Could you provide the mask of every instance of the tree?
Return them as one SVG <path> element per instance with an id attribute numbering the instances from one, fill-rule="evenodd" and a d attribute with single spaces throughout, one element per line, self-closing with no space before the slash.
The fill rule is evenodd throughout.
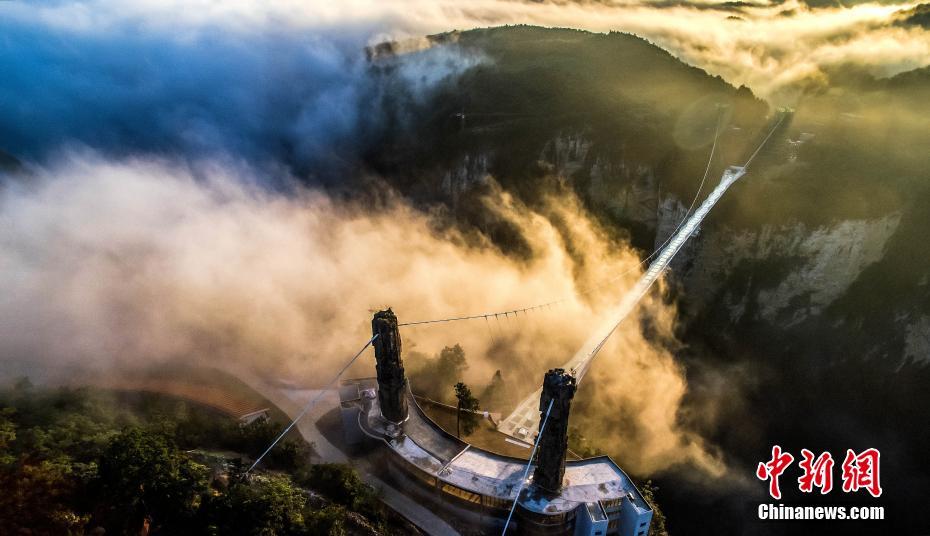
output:
<path id="1" fill-rule="evenodd" d="M 299 536 L 389 533 L 390 526 L 376 490 L 364 482 L 350 466 L 330 464 L 312 466 L 307 462 L 309 446 L 294 438 L 282 442 L 268 457 L 269 466 L 286 467 L 293 476 L 258 471 L 246 477 L 241 458 L 228 460 L 204 451 L 185 453 L 179 447 L 179 440 L 192 450 L 207 444 L 240 451 L 264 449 L 281 426 L 265 421 L 245 426 L 189 405 L 145 396 L 132 414 L 112 397 L 86 390 L 35 390 L 16 396 L 12 388 L 0 389 L 0 534 L 33 534 L 77 535 L 105 527 L 107 534 L 137 534 L 146 522 L 152 534 L 257 535 Z M 147 422 L 146 426 L 115 427 L 126 420 Z"/>
<path id="2" fill-rule="evenodd" d="M 239 425 L 236 431 L 226 446 L 235 450 L 244 452 L 255 458 L 264 452 L 276 437 L 281 433 L 282 425 L 263 416 L 247 424 Z M 284 469 L 290 472 L 298 471 L 308 464 L 312 453 L 312 444 L 286 437 L 285 439 L 277 444 L 263 461 L 266 466 Z"/>
<path id="3" fill-rule="evenodd" d="M 137 532 L 146 518 L 151 518 L 153 526 L 177 527 L 186 525 L 195 515 L 202 499 L 208 488 L 207 468 L 194 462 L 183 455 L 169 438 L 158 432 L 133 427 L 128 428 L 112 439 L 100 461 L 98 482 L 101 498 L 105 498 L 109 511 L 106 521 L 108 532 L 120 533 Z"/>
<path id="4" fill-rule="evenodd" d="M 18 394 L 23 394 L 31 392 L 34 386 L 30 379 L 26 376 L 22 376 L 15 381 L 13 385 L 13 391 Z"/>
<path id="5" fill-rule="evenodd" d="M 653 511 L 653 515 L 648 536 L 668 536 L 668 532 L 666 526 L 666 519 L 656 500 L 655 495 L 659 488 L 653 484 L 651 480 L 648 480 L 641 488 L 641 490 L 644 500 L 649 504 Z"/>
<path id="6" fill-rule="evenodd" d="M 579 428 L 570 426 L 567 435 L 569 449 L 582 458 L 589 458 L 597 456 L 601 454 L 599 450 L 589 442 L 589 441 L 581 432 Z"/>
<path id="7" fill-rule="evenodd" d="M 305 525 L 306 529 L 309 534 L 325 534 L 329 536 L 344 536 L 347 532 L 345 527 L 347 519 L 347 514 L 345 508 L 337 505 L 329 505 L 322 508 L 313 508 L 308 506 L 304 512 Z"/>
<path id="8" fill-rule="evenodd" d="M 0 465 L 6 465 L 12 463 L 15 459 L 11 452 L 12 443 L 16 440 L 16 424 L 10 419 L 15 412 L 12 408 L 3 408 L 0 412 Z"/>
<path id="9" fill-rule="evenodd" d="M 503 406 L 506 402 L 506 397 L 505 386 L 501 371 L 497 369 L 490 382 L 482 394 L 481 400 L 483 400 L 486 408 L 496 411 L 503 411 Z"/>
<path id="10" fill-rule="evenodd" d="M 349 465 L 341 464 L 323 463 L 310 466 L 298 481 L 318 491 L 331 500 L 345 506 L 354 507 L 356 502 L 363 499 L 368 494 L 374 492 Z"/>
<path id="11" fill-rule="evenodd" d="M 80 534 L 90 516 L 80 512 L 74 507 L 79 501 L 81 489 L 79 480 L 74 477 L 69 459 L 65 458 L 60 461 L 42 461 L 36 464 L 24 463 L 18 467 L 5 468 L 0 475 L 0 534 Z"/>
<path id="12" fill-rule="evenodd" d="M 288 535 L 305 534 L 303 513 L 307 498 L 306 494 L 285 475 L 262 474 L 233 481 L 225 494 L 210 498 L 205 506 L 205 518 L 209 520 L 209 526 L 205 532 L 214 534 L 251 535 Z"/>
<path id="13" fill-rule="evenodd" d="M 427 361 L 418 371 L 414 373 L 411 381 L 418 393 L 434 399 L 446 401 L 448 394 L 444 386 L 452 385 L 461 380 L 465 371 L 468 367 L 464 350 L 461 345 L 445 346 L 437 356 Z"/>
<path id="14" fill-rule="evenodd" d="M 310 466 L 307 470 L 299 472 L 295 477 L 295 481 L 300 485 L 313 489 L 329 500 L 361 514 L 376 523 L 383 523 L 383 509 L 377 491 L 372 487 L 363 481 L 356 471 L 350 465 L 342 464 L 323 463 Z"/>
<path id="15" fill-rule="evenodd" d="M 440 381 L 456 381 L 460 380 L 464 371 L 468 368 L 464 351 L 461 345 L 457 344 L 452 347 L 445 347 L 440 353 L 437 359 L 437 376 Z"/>
<path id="16" fill-rule="evenodd" d="M 473 396 L 470 389 L 462 382 L 457 382 L 454 388 L 457 401 L 457 436 L 461 438 L 461 432 L 464 430 L 466 436 L 473 433 L 478 423 L 478 416 L 476 412 L 479 408 L 479 400 Z"/>

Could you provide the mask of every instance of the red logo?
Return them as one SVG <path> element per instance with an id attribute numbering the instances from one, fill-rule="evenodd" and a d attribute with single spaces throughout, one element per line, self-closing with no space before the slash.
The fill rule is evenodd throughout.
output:
<path id="1" fill-rule="evenodd" d="M 806 449 L 802 449 L 801 453 L 803 458 L 798 464 L 805 473 L 798 480 L 800 492 L 811 493 L 815 486 L 820 488 L 820 494 L 826 494 L 832 490 L 833 484 L 833 479 L 832 472 L 834 464 L 832 456 L 829 452 L 824 452 L 815 459 L 813 453 Z"/>
<path id="2" fill-rule="evenodd" d="M 879 472 L 880 452 L 874 448 L 870 448 L 858 454 L 848 449 L 842 465 L 842 490 L 847 493 L 856 492 L 863 488 L 874 497 L 879 497 L 882 493 Z M 815 487 L 820 489 L 820 494 L 828 494 L 833 488 L 833 475 L 834 461 L 830 452 L 824 452 L 815 457 L 814 453 L 807 449 L 801 449 L 802 460 L 798 464 L 803 473 L 797 479 L 800 492 L 812 493 Z M 783 452 L 780 446 L 776 445 L 772 447 L 771 460 L 757 464 L 756 476 L 761 480 L 769 482 L 769 495 L 775 499 L 781 499 L 781 492 L 779 484 L 779 478 L 795 459 L 790 453 Z"/>
<path id="3" fill-rule="evenodd" d="M 843 477 L 843 483 L 842 487 L 844 492 L 855 492 L 864 487 L 873 497 L 879 497 L 882 492 L 879 476 L 879 464 L 880 454 L 877 449 L 870 448 L 857 455 L 851 450 L 847 449 L 846 457 L 842 465 Z"/>
<path id="4" fill-rule="evenodd" d="M 772 447 L 772 459 L 768 462 L 759 464 L 757 468 L 756 475 L 761 481 L 769 480 L 769 492 L 772 497 L 776 499 L 781 499 L 781 494 L 778 478 L 793 461 L 794 457 L 788 453 L 783 453 L 780 446 L 776 445 Z"/>

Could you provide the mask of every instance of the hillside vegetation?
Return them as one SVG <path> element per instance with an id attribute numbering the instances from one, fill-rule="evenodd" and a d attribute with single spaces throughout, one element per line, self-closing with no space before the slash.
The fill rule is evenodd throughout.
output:
<path id="1" fill-rule="evenodd" d="M 96 534 L 167 534 L 293 535 L 406 533 L 408 528 L 389 519 L 374 490 L 362 482 L 351 468 L 337 464 L 310 465 L 309 446 L 296 439 L 285 439 L 263 462 L 262 469 L 245 476 L 244 468 L 281 431 L 281 424 L 259 419 L 246 426 L 205 408 L 157 395 L 118 395 L 95 389 L 37 389 L 25 381 L 0 391 L 0 521 L 0 534 L 67 535 Z"/>

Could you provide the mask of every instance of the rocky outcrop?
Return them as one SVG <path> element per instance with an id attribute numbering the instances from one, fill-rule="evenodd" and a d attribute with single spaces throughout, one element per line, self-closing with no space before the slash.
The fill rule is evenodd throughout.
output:
<path id="1" fill-rule="evenodd" d="M 921 362 L 930 362 L 930 316 L 920 314 L 917 318 L 907 325 L 905 340 L 905 358 Z"/>
<path id="2" fill-rule="evenodd" d="M 571 177 L 585 166 L 586 159 L 593 144 L 585 132 L 569 132 L 560 134 L 545 144 L 537 164 L 546 172 L 566 177 Z"/>
<path id="3" fill-rule="evenodd" d="M 596 158 L 590 168 L 590 178 L 587 195 L 593 206 L 600 208 L 616 219 L 633 221 L 654 229 L 657 225 L 658 193 L 659 188 L 654 169 L 650 166 L 642 163 L 632 163 L 624 161 L 614 162 L 604 158 Z"/>
<path id="4" fill-rule="evenodd" d="M 778 244 L 789 256 L 803 259 L 775 288 L 760 291 L 758 299 L 761 305 L 760 314 L 768 320 L 773 320 L 788 311 L 792 311 L 789 324 L 800 322 L 807 316 L 817 314 L 847 290 L 865 267 L 881 259 L 887 241 L 895 231 L 900 219 L 899 214 L 875 220 L 862 220 L 844 221 L 832 227 L 809 230 L 801 226 L 796 228 Z M 795 308 L 792 304 L 800 301 L 803 297 L 803 306 Z"/>
<path id="5" fill-rule="evenodd" d="M 562 132 L 546 143 L 541 153 L 537 164 L 544 173 L 560 176 L 574 181 L 582 186 L 583 193 L 592 206 L 609 214 L 615 219 L 635 222 L 650 228 L 655 228 L 659 187 L 654 168 L 646 163 L 608 156 L 598 151 L 586 131 Z"/>
<path id="6" fill-rule="evenodd" d="M 397 318 L 390 308 L 376 313 L 372 321 L 372 331 L 377 337 L 373 342 L 375 352 L 378 387 L 378 394 L 382 416 L 389 421 L 399 423 L 407 419 L 408 412 L 406 392 L 407 384 L 401 353 L 401 340 L 397 323 Z"/>
<path id="7" fill-rule="evenodd" d="M 540 398 L 540 410 L 541 414 L 539 442 L 535 460 L 536 467 L 533 480 L 535 486 L 547 492 L 558 493 L 561 489 L 564 474 L 566 454 L 568 446 L 568 424 L 571 402 L 576 390 L 576 379 L 561 368 L 551 369 L 546 373 Z M 551 401 L 552 407 L 547 419 L 544 417 Z"/>
<path id="8" fill-rule="evenodd" d="M 560 132 L 543 145 L 536 163 L 538 170 L 545 175 L 561 177 L 578 185 L 580 192 L 595 209 L 605 212 L 617 220 L 637 223 L 648 229 L 656 228 L 660 185 L 653 166 L 643 162 L 607 156 L 598 152 L 593 142 L 586 131 Z M 454 165 L 445 170 L 440 181 L 440 190 L 453 207 L 473 188 L 487 183 L 491 176 L 491 169 L 499 156 L 490 151 L 472 151 L 461 155 Z"/>
<path id="9" fill-rule="evenodd" d="M 450 200 L 452 205 L 456 206 L 461 196 L 476 185 L 486 183 L 490 176 L 489 170 L 492 154 L 483 152 L 464 154 L 456 165 L 446 170 L 441 181 L 441 189 L 444 195 Z"/>
<path id="10" fill-rule="evenodd" d="M 709 223 L 687 242 L 671 265 L 675 277 L 683 284 L 691 309 L 698 310 L 721 294 L 731 320 L 737 321 L 750 310 L 764 320 L 790 326 L 816 315 L 845 292 L 866 266 L 881 259 L 886 243 L 898 226 L 901 214 L 895 213 L 881 218 L 842 221 L 831 225 L 812 227 L 799 222 L 765 226 L 754 229 L 734 229 Z M 560 132 L 540 150 L 537 165 L 543 173 L 559 176 L 576 183 L 593 208 L 603 211 L 617 220 L 639 224 L 648 230 L 655 229 L 655 248 L 660 247 L 675 230 L 687 212 L 690 199 L 683 201 L 673 196 L 660 197 L 660 181 L 651 165 L 600 152 L 585 130 Z M 444 173 L 442 189 L 454 203 L 473 186 L 487 181 L 494 156 L 489 151 L 463 155 L 459 164 Z M 748 269 L 749 277 L 759 276 L 748 285 L 729 285 L 728 280 L 740 265 L 755 265 L 758 270 Z"/>

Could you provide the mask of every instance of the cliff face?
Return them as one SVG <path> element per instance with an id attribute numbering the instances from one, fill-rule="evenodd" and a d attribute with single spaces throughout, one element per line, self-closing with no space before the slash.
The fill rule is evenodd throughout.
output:
<path id="1" fill-rule="evenodd" d="M 543 143 L 532 170 L 538 175 L 563 179 L 573 184 L 592 209 L 615 221 L 636 225 L 652 234 L 660 224 L 659 217 L 663 211 L 659 208 L 660 181 L 653 163 L 621 154 L 614 154 L 601 150 L 586 131 L 562 131 Z M 475 149 L 463 153 L 441 172 L 439 191 L 443 199 L 454 208 L 471 192 L 482 187 L 494 176 L 494 170 L 501 165 L 501 158 L 506 158 L 506 151 L 499 152 L 489 149 Z"/>
<path id="2" fill-rule="evenodd" d="M 897 212 L 881 217 L 866 219 L 851 219 L 815 226 L 796 221 L 750 228 L 734 228 L 712 216 L 679 253 L 672 264 L 673 277 L 683 288 L 682 304 L 687 319 L 718 302 L 724 304 L 730 322 L 739 322 L 746 315 L 782 328 L 794 326 L 820 313 L 848 290 L 865 268 L 881 259 L 888 241 L 898 228 L 902 214 Z M 614 220 L 637 226 L 655 238 L 650 250 L 661 247 L 686 215 L 691 202 L 663 192 L 663 180 L 652 163 L 629 158 L 622 152 L 603 151 L 586 130 L 566 130 L 543 143 L 535 164 L 540 174 L 558 177 L 573 184 L 592 209 Z M 491 151 L 478 151 L 462 154 L 457 164 L 445 171 L 441 184 L 442 193 L 453 206 L 471 190 L 489 180 L 500 156 Z M 930 320 L 911 319 L 908 342 L 912 354 L 930 343 Z M 713 188 L 717 177 L 709 176 L 699 201 Z"/>
<path id="3" fill-rule="evenodd" d="M 590 180 L 587 193 L 590 204 L 604 211 L 614 219 L 626 220 L 652 228 L 657 227 L 658 201 L 658 182 L 654 168 L 648 164 L 624 161 L 614 162 L 603 158 L 596 158 L 590 170 Z"/>
<path id="4" fill-rule="evenodd" d="M 462 196 L 467 194 L 472 188 L 485 184 L 490 176 L 490 166 L 494 154 L 490 152 L 476 152 L 474 153 L 466 153 L 459 158 L 457 162 L 443 173 L 440 185 L 441 193 L 453 207 L 457 206 Z"/>
<path id="5" fill-rule="evenodd" d="M 586 159 L 593 145 L 589 132 L 583 131 L 571 131 L 569 132 L 561 132 L 545 144 L 537 164 L 546 173 L 569 177 L 585 168 Z"/>
<path id="6" fill-rule="evenodd" d="M 546 143 L 537 164 L 543 173 L 568 179 L 576 184 L 580 193 L 594 209 L 608 215 L 613 219 L 630 222 L 654 229 L 657 221 L 658 195 L 659 186 L 654 165 L 648 162 L 631 158 L 624 154 L 610 154 L 597 146 L 588 132 L 582 131 L 561 132 Z"/>
<path id="7" fill-rule="evenodd" d="M 904 355 L 905 359 L 926 363 L 930 362 L 930 316 L 924 314 L 920 314 L 914 319 L 907 323 L 905 328 L 906 332 Z"/>
<path id="8" fill-rule="evenodd" d="M 671 264 L 675 278 L 683 284 L 689 310 L 699 310 L 719 297 L 727 307 L 731 322 L 739 321 L 750 309 L 762 320 L 785 327 L 794 325 L 822 312 L 831 303 L 845 293 L 865 268 L 881 259 L 887 243 L 898 227 L 902 215 L 896 213 L 869 220 L 849 220 L 813 228 L 799 222 L 780 225 L 765 225 L 756 230 L 736 229 L 723 225 L 707 225 L 697 236 L 692 238 Z M 656 238 L 656 247 L 663 243 L 681 220 L 687 208 L 679 201 L 668 199 L 662 203 L 658 217 L 660 223 Z"/>

